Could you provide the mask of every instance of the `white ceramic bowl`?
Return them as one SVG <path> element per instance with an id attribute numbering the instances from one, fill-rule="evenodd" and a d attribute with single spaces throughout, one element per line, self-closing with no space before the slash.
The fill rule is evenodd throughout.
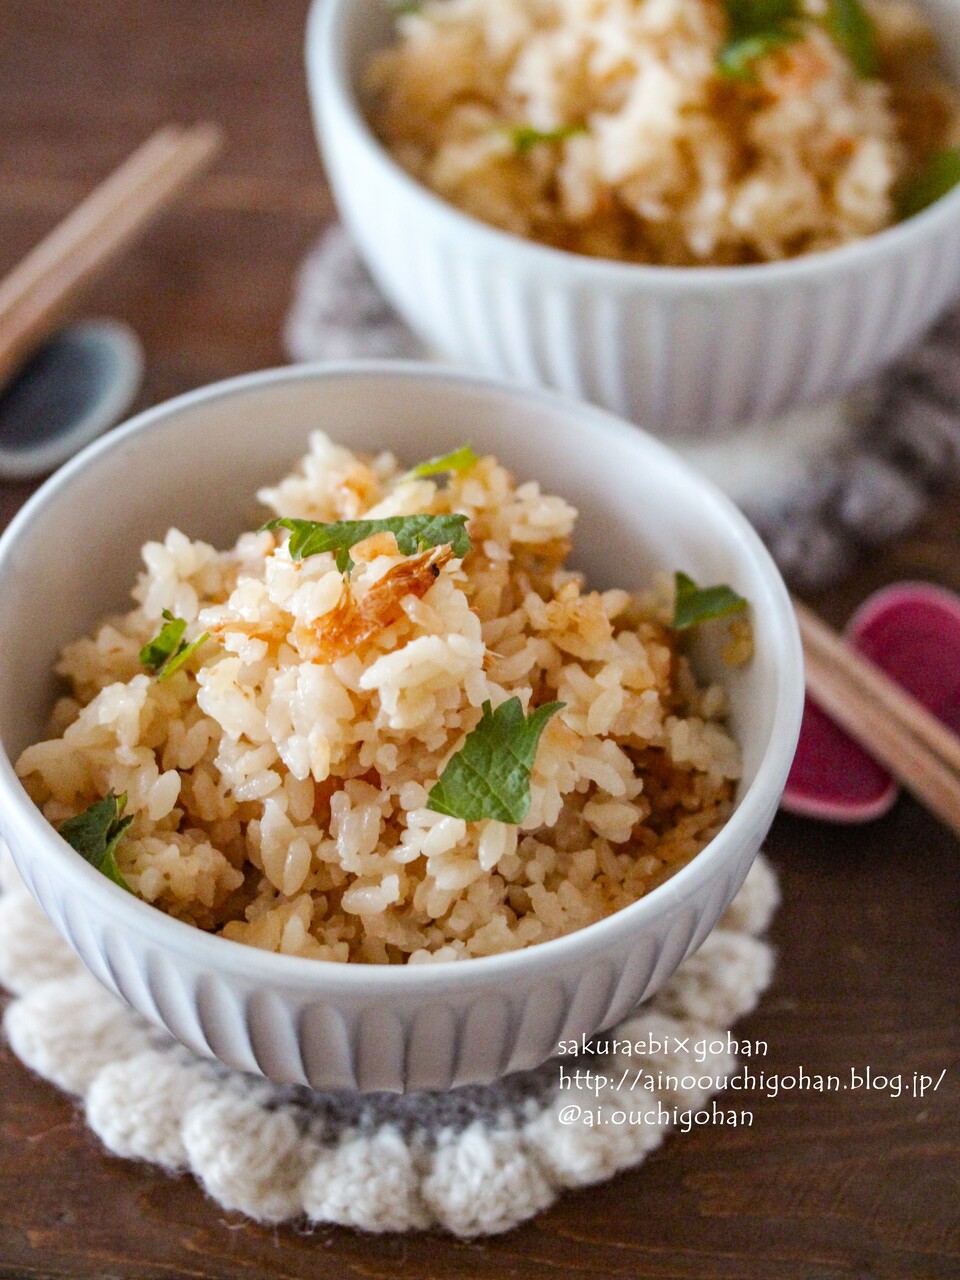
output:
<path id="1" fill-rule="evenodd" d="M 379 144 L 363 116 L 361 84 L 369 58 L 391 35 L 389 0 L 314 0 L 307 33 L 308 77 L 317 128 L 338 207 L 380 287 L 405 319 L 428 343 L 455 361 L 530 385 L 549 385 L 604 406 L 667 438 L 702 437 L 840 395 L 866 380 L 910 346 L 960 291 L 960 188 L 914 219 L 850 246 L 777 264 L 724 268 L 669 268 L 619 263 L 566 253 L 507 234 L 460 212 L 409 177 Z M 960 81 L 960 0 L 921 0 L 941 30 L 946 57 Z"/>
<path id="2" fill-rule="evenodd" d="M 512 389 L 467 376 L 415 365 L 370 365 L 282 369 L 225 382 L 149 410 L 76 457 L 33 497 L 0 540 L 0 598 L 5 634 L 0 677 L 0 826 L 25 881 L 47 914 L 101 981 L 194 1050 L 270 1078 L 328 1088 L 405 1090 L 481 1081 L 540 1062 L 553 1052 L 558 1039 L 589 1034 L 620 1019 L 702 942 L 743 880 L 774 815 L 794 751 L 803 698 L 801 653 L 792 608 L 776 567 L 735 507 L 661 444 L 598 410 L 543 392 Z M 716 840 L 669 882 L 613 917 L 560 940 L 501 956 L 413 967 L 342 965 L 267 953 L 200 932 L 133 898 L 90 867 L 47 824 L 17 781 L 12 764 L 26 745 L 42 737 L 55 689 L 52 667 L 61 646 L 124 604 L 138 569 L 140 544 L 173 526 L 224 547 L 262 518 L 253 497 L 258 485 L 278 479 L 305 451 L 307 432 L 316 426 L 359 450 L 391 449 L 413 461 L 469 441 L 579 505 L 576 559 L 596 586 L 649 584 L 652 570 L 682 567 L 702 582 L 729 581 L 753 603 L 757 655 L 748 667 L 725 675 L 734 707 L 732 724 L 745 756 L 745 778 L 735 812 Z M 706 669 L 723 672 L 714 653 L 696 655 Z"/>

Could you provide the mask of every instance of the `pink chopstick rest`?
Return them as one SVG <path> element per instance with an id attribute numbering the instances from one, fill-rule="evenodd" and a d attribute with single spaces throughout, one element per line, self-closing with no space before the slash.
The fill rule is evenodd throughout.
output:
<path id="1" fill-rule="evenodd" d="M 948 590 L 925 583 L 906 582 L 884 588 L 870 596 L 849 620 L 845 635 L 852 647 L 876 664 L 946 724 L 960 733 L 960 597 Z M 893 806 L 899 791 L 897 783 L 878 763 L 807 698 L 798 748 L 782 800 L 783 809 L 794 814 L 836 822 L 857 823 L 879 818 Z"/>

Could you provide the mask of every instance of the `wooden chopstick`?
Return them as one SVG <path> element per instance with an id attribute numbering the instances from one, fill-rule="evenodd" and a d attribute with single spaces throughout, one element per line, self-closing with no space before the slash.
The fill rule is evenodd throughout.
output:
<path id="1" fill-rule="evenodd" d="M 794 602 L 805 648 L 821 655 L 873 699 L 882 702 L 894 718 L 916 737 L 922 740 L 951 767 L 960 773 L 960 738 L 918 701 L 892 680 L 878 667 L 858 654 L 818 617 L 803 605 Z"/>
<path id="2" fill-rule="evenodd" d="M 960 738 L 875 666 L 850 649 L 837 634 L 806 608 L 794 602 L 804 647 L 807 689 L 815 702 L 956 834 L 960 837 Z"/>
<path id="3" fill-rule="evenodd" d="M 208 164 L 220 146 L 221 134 L 215 126 L 203 124 L 187 128 L 172 125 L 157 131 L 0 282 L 0 386 L 8 380 L 36 346 L 55 329 L 82 289 Z"/>
<path id="4" fill-rule="evenodd" d="M 158 130 L 59 223 L 0 283 L 0 315 L 5 315 L 22 302 L 39 280 L 72 253 L 117 202 L 119 196 L 138 185 L 172 154 L 182 130 L 175 126 L 168 126 Z"/>

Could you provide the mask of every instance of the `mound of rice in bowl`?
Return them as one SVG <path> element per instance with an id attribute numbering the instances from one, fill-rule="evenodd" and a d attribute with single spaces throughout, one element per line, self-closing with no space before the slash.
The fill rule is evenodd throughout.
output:
<path id="1" fill-rule="evenodd" d="M 479 458 L 468 448 L 405 473 L 389 453 L 364 460 L 316 433 L 299 470 L 259 495 L 285 522 L 244 535 L 225 553 L 174 530 L 145 546 L 133 609 L 66 648 L 57 669 L 72 689 L 54 708 L 54 736 L 25 750 L 16 768 L 42 813 L 87 854 L 99 838 L 99 865 L 141 898 L 186 922 L 268 950 L 335 961 L 410 963 L 486 955 L 541 942 L 587 925 L 635 901 L 693 858 L 728 819 L 740 766 L 738 748 L 724 726 L 725 691 L 699 685 L 678 643 L 671 592 L 587 591 L 579 575 L 564 568 L 577 514 L 567 501 L 515 480 L 493 457 Z M 730 624 L 730 660 L 749 657 L 749 625 L 740 612 Z"/>
<path id="2" fill-rule="evenodd" d="M 368 73 L 374 128 L 400 165 L 450 203 L 496 227 L 561 249 L 610 259 L 675 266 L 752 264 L 833 248 L 887 228 L 916 202 L 906 189 L 945 150 L 952 176 L 960 173 L 960 96 L 940 71 L 936 36 L 921 10 L 907 0 L 427 0 L 398 8 L 396 40 L 373 60 Z"/>

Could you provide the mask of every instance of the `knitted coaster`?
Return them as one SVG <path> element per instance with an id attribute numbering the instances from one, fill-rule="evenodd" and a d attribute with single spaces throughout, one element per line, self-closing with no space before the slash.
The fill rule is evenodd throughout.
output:
<path id="1" fill-rule="evenodd" d="M 930 494 L 960 480 L 960 310 L 941 323 L 915 352 L 882 377 L 863 395 L 863 418 L 846 444 L 815 460 L 807 482 L 785 497 L 781 506 L 745 507 L 791 585 L 801 590 L 820 591 L 844 575 L 861 553 L 904 534 L 922 518 Z M 383 299 L 342 226 L 333 225 L 301 265 L 285 330 L 286 351 L 292 360 L 337 360 L 349 358 L 430 357 L 428 352 Z"/>
<path id="2" fill-rule="evenodd" d="M 491 1085 L 458 1088 L 445 1093 L 381 1094 L 315 1093 L 304 1087 L 280 1086 L 197 1057 L 120 1002 L 91 977 L 35 905 L 0 847 L 0 982 L 15 995 L 3 1019 L 10 1046 L 26 1066 L 81 1101 L 87 1123 L 111 1152 L 177 1173 L 189 1172 L 216 1203 L 264 1222 L 303 1221 L 346 1225 L 377 1233 L 439 1226 L 463 1239 L 502 1232 L 547 1208 L 564 1189 L 597 1183 L 640 1163 L 674 1126 L 685 1132 L 716 1121 L 717 1113 L 704 1106 L 738 1071 L 729 1030 L 735 1020 L 753 1009 L 773 976 L 773 950 L 761 937 L 779 901 L 775 874 L 761 856 L 715 931 L 650 1002 L 587 1045 L 564 1043 L 565 1055 Z"/>

